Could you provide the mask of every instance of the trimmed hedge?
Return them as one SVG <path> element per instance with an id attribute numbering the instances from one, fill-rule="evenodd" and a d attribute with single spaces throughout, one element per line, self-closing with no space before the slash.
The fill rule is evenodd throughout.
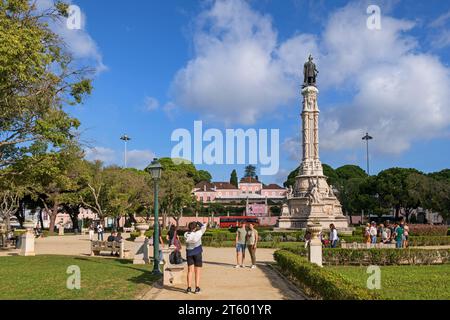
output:
<path id="1" fill-rule="evenodd" d="M 446 236 L 447 234 L 448 227 L 445 225 L 437 225 L 417 224 L 412 224 L 407 226 L 409 226 L 409 232 L 411 236 Z"/>
<path id="2" fill-rule="evenodd" d="M 433 246 L 446 245 L 450 245 L 450 237 L 448 236 L 410 236 L 409 239 L 409 246 Z M 358 236 L 341 236 L 339 239 L 344 240 L 348 243 L 352 243 L 354 242 L 361 243 L 365 242 L 363 238 Z"/>
<path id="3" fill-rule="evenodd" d="M 361 266 L 376 265 L 420 265 L 443 264 L 450 261 L 450 249 L 429 250 L 425 249 L 342 249 L 334 248 L 336 249 L 323 248 L 323 265 L 357 265 Z M 307 257 L 308 251 L 304 248 L 292 246 L 287 246 L 283 249 L 303 257 Z"/>
<path id="4" fill-rule="evenodd" d="M 275 259 L 282 273 L 292 280 L 298 286 L 309 296 L 314 298 L 328 300 L 376 300 L 381 299 L 379 295 L 366 289 L 357 286 L 345 279 L 339 274 L 310 263 L 303 257 L 285 250 L 279 250 L 274 253 Z"/>

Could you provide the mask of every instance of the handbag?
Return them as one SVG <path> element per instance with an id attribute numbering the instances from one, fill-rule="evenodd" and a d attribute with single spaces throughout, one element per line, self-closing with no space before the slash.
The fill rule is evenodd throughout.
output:
<path id="1" fill-rule="evenodd" d="M 170 264 L 176 265 L 184 263 L 183 262 L 180 251 L 175 250 L 177 251 L 174 251 L 170 254 L 169 259 Z"/>

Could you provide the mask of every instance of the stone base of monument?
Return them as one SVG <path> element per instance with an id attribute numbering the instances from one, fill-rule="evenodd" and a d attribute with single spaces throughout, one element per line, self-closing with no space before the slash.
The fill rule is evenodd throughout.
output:
<path id="1" fill-rule="evenodd" d="M 21 246 L 20 255 L 23 256 L 35 256 L 35 237 L 33 233 L 27 231 L 26 233 L 21 236 Z"/>
<path id="2" fill-rule="evenodd" d="M 328 229 L 330 224 L 334 224 L 341 234 L 352 232 L 352 228 L 349 228 L 348 221 L 342 212 L 342 207 L 339 201 L 334 194 L 331 187 L 328 184 L 325 176 L 321 175 L 313 176 L 305 175 L 297 176 L 295 189 L 292 197 L 288 199 L 287 208 L 289 209 L 284 211 L 278 222 L 279 229 L 303 229 L 307 228 L 308 224 L 313 222 L 321 224 L 322 229 Z"/>
<path id="3" fill-rule="evenodd" d="M 145 237 L 139 237 L 135 239 L 134 244 L 134 251 L 133 264 L 141 265 L 144 264 L 148 264 L 150 263 L 149 254 L 149 242 L 147 238 Z"/>

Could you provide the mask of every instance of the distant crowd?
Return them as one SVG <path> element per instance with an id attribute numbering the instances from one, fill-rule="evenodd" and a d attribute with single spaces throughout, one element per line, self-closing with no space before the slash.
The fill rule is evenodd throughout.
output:
<path id="1" fill-rule="evenodd" d="M 378 244 L 376 243 L 388 244 L 395 243 L 397 248 L 409 248 L 409 227 L 403 219 L 400 223 L 387 221 L 383 224 L 378 224 L 375 222 L 367 223 L 363 233 L 364 243 L 369 244 Z M 337 247 L 340 240 L 338 234 L 336 227 L 331 223 L 330 228 L 329 235 L 326 235 L 322 232 L 320 232 L 319 237 L 324 247 L 335 248 Z M 308 230 L 305 236 L 305 247 L 307 247 L 311 238 L 311 234 Z"/>
<path id="2" fill-rule="evenodd" d="M 367 223 L 364 232 L 364 241 L 369 244 L 384 243 L 384 244 L 395 243 L 397 248 L 407 248 L 409 245 L 409 227 L 406 222 L 402 220 L 399 224 L 396 222 L 392 224 L 388 221 L 384 224 L 379 224 L 378 226 L 375 222 Z"/>

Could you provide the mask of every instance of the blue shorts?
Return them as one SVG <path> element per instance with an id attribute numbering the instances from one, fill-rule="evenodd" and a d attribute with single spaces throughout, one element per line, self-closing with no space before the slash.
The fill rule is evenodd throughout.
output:
<path id="1" fill-rule="evenodd" d="M 236 246 L 236 251 L 239 253 L 240 252 L 244 253 L 246 248 L 246 246 L 247 245 L 238 243 Z"/>

